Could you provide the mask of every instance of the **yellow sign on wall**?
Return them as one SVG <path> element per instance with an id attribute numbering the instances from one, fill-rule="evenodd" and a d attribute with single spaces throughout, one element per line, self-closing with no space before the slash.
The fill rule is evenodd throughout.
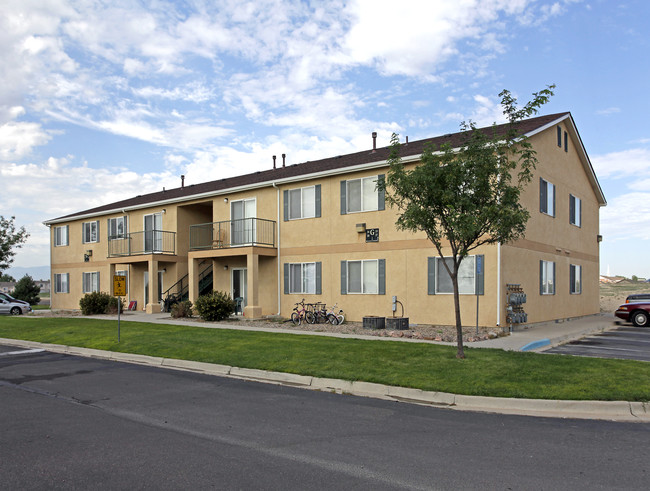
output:
<path id="1" fill-rule="evenodd" d="M 114 275 L 113 280 L 113 296 L 126 296 L 126 276 L 118 275 Z"/>

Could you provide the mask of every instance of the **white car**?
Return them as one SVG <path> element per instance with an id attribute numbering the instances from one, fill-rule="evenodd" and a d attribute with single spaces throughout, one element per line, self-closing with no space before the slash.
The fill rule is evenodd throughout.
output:
<path id="1" fill-rule="evenodd" d="M 31 307 L 28 302 L 21 300 L 16 299 L 7 294 L 0 292 L 0 314 L 6 314 L 17 315 L 24 314 L 28 313 L 32 311 Z"/>

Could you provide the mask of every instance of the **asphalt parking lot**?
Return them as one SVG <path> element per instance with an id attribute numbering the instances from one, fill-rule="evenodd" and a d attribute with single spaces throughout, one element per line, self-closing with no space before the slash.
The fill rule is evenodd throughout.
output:
<path id="1" fill-rule="evenodd" d="M 606 358 L 629 359 L 643 361 L 650 361 L 650 328 L 633 327 L 630 323 L 604 332 L 589 336 L 546 350 L 545 353 L 560 354 Z"/>

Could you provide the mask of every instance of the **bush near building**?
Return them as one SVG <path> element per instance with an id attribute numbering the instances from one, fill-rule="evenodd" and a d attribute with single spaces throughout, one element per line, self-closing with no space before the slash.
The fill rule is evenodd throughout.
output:
<path id="1" fill-rule="evenodd" d="M 207 321 L 219 321 L 228 318 L 231 314 L 235 312 L 235 303 L 228 293 L 218 291 L 214 291 L 209 294 L 198 297 L 194 305 L 195 308 L 201 318 Z"/>

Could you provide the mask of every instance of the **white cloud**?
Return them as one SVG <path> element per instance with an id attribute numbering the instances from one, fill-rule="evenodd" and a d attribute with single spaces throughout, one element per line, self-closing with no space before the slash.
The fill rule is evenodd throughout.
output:
<path id="1" fill-rule="evenodd" d="M 0 126 L 0 140 L 3 144 L 0 148 L 0 160 L 9 161 L 9 160 L 20 159 L 30 154 L 33 148 L 37 146 L 46 144 L 52 137 L 48 132 L 43 130 L 40 124 L 31 122 L 9 122 Z"/>
<path id="2" fill-rule="evenodd" d="M 633 176 L 641 177 L 650 176 L 650 150 L 645 148 L 635 148 L 627 150 L 594 156 L 590 159 L 597 175 L 601 178 L 607 178 L 618 179 Z"/>
<path id="3" fill-rule="evenodd" d="M 609 201 L 607 206 L 601 209 L 600 215 L 601 221 L 601 232 L 608 241 L 615 241 L 629 239 L 650 240 L 650 192 L 634 192 L 621 195 L 614 198 Z"/>
<path id="4" fill-rule="evenodd" d="M 596 111 L 596 114 L 601 115 L 607 115 L 619 113 L 622 111 L 619 107 L 610 107 L 600 110 Z"/>

